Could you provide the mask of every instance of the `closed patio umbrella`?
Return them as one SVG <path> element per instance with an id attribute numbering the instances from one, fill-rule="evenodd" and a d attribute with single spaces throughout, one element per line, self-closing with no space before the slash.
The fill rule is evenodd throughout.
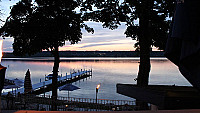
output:
<path id="1" fill-rule="evenodd" d="M 32 91 L 32 86 L 31 79 L 30 75 L 31 76 L 29 69 L 28 69 L 25 75 L 24 86 L 24 92 L 27 93 L 31 91 Z"/>
<path id="2" fill-rule="evenodd" d="M 174 15 L 173 23 L 169 37 L 167 43 L 165 53 L 166 57 L 179 67 L 179 69 L 182 75 L 195 87 L 199 89 L 200 89 L 200 6 L 200 0 L 178 0 L 176 8 L 175 17 Z"/>

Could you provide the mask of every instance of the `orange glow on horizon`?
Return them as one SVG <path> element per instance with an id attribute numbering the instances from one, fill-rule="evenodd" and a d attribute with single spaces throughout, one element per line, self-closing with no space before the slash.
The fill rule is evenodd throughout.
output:
<path id="1" fill-rule="evenodd" d="M 135 49 L 132 45 L 120 44 L 122 45 L 118 44 L 120 45 L 106 45 L 100 46 L 88 47 L 82 48 L 78 46 L 80 45 L 73 45 L 60 47 L 60 51 L 64 51 L 68 50 L 73 51 L 134 51 Z"/>
<path id="2" fill-rule="evenodd" d="M 65 45 L 61 47 L 60 46 L 60 51 L 70 51 L 68 50 L 73 51 L 71 50 L 80 51 L 132 51 L 136 49 L 133 47 L 136 42 L 136 41 L 133 40 L 128 38 L 125 38 L 121 40 L 104 41 L 97 42 L 99 41 L 89 42 L 87 44 L 87 42 L 83 40 L 84 41 L 77 44 L 70 45 L 69 43 L 65 43 L 67 44 Z"/>

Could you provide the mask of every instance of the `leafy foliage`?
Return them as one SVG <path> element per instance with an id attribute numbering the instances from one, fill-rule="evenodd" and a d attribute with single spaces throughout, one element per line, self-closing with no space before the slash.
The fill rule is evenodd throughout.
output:
<path id="1" fill-rule="evenodd" d="M 48 49 L 54 50 L 55 47 L 59 46 L 63 46 L 65 43 L 65 41 L 70 41 L 72 45 L 73 44 L 77 43 L 81 40 L 82 36 L 81 28 L 85 28 L 88 32 L 94 32 L 92 28 L 88 27 L 84 22 L 82 18 L 82 13 L 78 13 L 74 10 L 80 5 L 79 1 L 70 0 L 64 1 L 66 0 L 50 0 L 52 1 L 44 0 L 35 0 L 33 3 L 32 0 L 23 0 L 19 2 L 11 9 L 10 16 L 8 20 L 4 26 L 4 31 L 5 31 L 3 35 L 7 37 L 8 36 L 14 37 L 13 50 L 14 48 L 14 54 L 19 55 L 23 55 L 28 53 L 29 55 L 34 54 L 41 51 L 45 49 L 50 50 Z"/>
<path id="2" fill-rule="evenodd" d="M 89 19 L 96 22 L 101 22 L 103 23 L 103 27 L 107 28 L 112 29 L 112 30 L 117 28 L 119 24 L 120 25 L 121 25 L 120 22 L 122 22 L 126 21 L 126 16 L 128 15 L 124 14 L 128 9 L 123 10 L 121 6 L 120 5 L 119 0 L 85 0 L 87 1 L 83 2 L 81 10 L 83 11 L 92 10 L 92 7 L 95 7 L 92 12 L 87 12 L 84 17 L 86 20 L 90 20 Z"/>
<path id="3" fill-rule="evenodd" d="M 150 33 L 148 38 L 152 39 L 151 40 L 151 45 L 153 45 L 157 47 L 159 47 L 159 49 L 164 49 L 165 47 L 166 41 L 169 31 L 171 20 L 169 19 L 173 16 L 173 12 L 175 7 L 175 0 L 150 0 L 153 2 L 150 2 L 149 7 L 150 7 L 147 14 L 148 14 L 148 29 Z M 129 21 L 127 23 L 127 29 L 125 33 L 127 37 L 130 37 L 134 39 L 134 40 L 137 39 L 137 41 L 140 37 L 138 36 L 142 33 L 140 23 L 137 26 L 134 22 L 134 20 L 139 19 L 144 17 L 141 17 L 146 15 L 141 15 L 145 13 L 146 12 L 142 12 L 142 8 L 143 9 L 146 7 L 143 2 L 145 1 L 143 0 L 127 0 L 126 3 L 127 7 L 129 7 L 133 12 L 130 17 Z"/>
<path id="4" fill-rule="evenodd" d="M 173 15 L 173 13 L 175 5 L 175 0 L 148 0 L 149 4 L 145 5 L 146 0 L 124 0 L 123 2 L 120 0 L 86 0 L 83 4 L 82 6 L 82 10 L 86 11 L 87 9 L 92 10 L 92 6 L 96 7 L 96 10 L 87 14 L 85 19 L 90 19 L 97 22 L 101 22 L 103 23 L 103 27 L 106 27 L 112 29 L 112 30 L 117 28 L 120 24 L 120 22 L 126 22 L 127 28 L 125 32 L 126 36 L 130 37 L 134 40 L 139 40 L 140 36 L 143 32 L 140 24 L 141 18 L 145 18 L 149 21 L 148 29 L 150 33 L 148 38 L 152 39 L 151 40 L 151 45 L 153 45 L 157 47 L 159 47 L 159 49 L 164 49 L 168 33 L 171 20 L 170 19 Z M 135 46 L 136 47 L 138 47 L 137 42 Z"/>

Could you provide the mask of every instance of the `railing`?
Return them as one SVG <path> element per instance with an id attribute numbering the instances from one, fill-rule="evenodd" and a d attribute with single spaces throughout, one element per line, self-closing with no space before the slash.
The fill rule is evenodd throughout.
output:
<path id="1" fill-rule="evenodd" d="M 59 97 L 58 96 L 57 101 L 53 101 L 49 95 L 45 95 L 45 97 L 42 95 L 38 96 L 30 95 L 22 95 L 24 96 L 10 98 L 4 97 L 3 102 L 3 109 L 11 109 L 36 110 L 44 110 L 49 111 L 51 110 L 51 106 L 52 104 L 57 105 L 57 110 L 62 111 L 67 111 L 71 110 L 76 111 L 112 111 L 116 110 L 121 111 L 133 111 L 137 106 L 135 105 L 135 101 L 122 100 L 118 100 L 100 99 L 95 100 L 97 99 L 86 98 L 82 98 L 66 97 Z"/>
<path id="2" fill-rule="evenodd" d="M 131 110 L 131 111 L 135 109 L 136 105 L 135 106 L 135 101 L 122 100 L 118 100 L 102 99 L 97 99 L 97 102 L 96 99 L 88 98 L 83 98 L 65 97 L 58 97 L 57 100 L 56 104 L 57 104 L 59 110 L 69 110 L 69 109 L 85 111 L 108 110 L 123 110 L 123 111 L 127 110 Z M 40 101 L 41 103 L 44 98 L 44 96 L 42 95 L 36 97 L 42 98 L 41 99 Z M 45 94 L 46 103 L 47 101 L 47 100 L 51 98 L 50 96 L 46 95 Z M 51 104 L 50 102 L 49 104 Z"/>
<path id="3" fill-rule="evenodd" d="M 121 100 L 116 100 L 102 99 L 97 99 L 97 101 L 96 103 L 96 99 L 86 98 L 81 98 L 67 97 L 58 97 L 58 100 L 64 100 L 70 102 L 76 102 L 87 103 L 100 104 L 109 105 L 107 104 L 114 105 L 126 105 L 124 104 L 131 105 L 135 105 L 135 101 Z"/>

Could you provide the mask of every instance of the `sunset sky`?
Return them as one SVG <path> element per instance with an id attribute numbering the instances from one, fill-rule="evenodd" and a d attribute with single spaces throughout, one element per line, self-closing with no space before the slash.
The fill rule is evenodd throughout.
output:
<path id="1" fill-rule="evenodd" d="M 89 22 L 86 23 L 91 27 L 94 28 L 95 32 L 94 34 L 88 33 L 84 30 L 82 30 L 83 34 L 83 36 L 82 40 L 78 44 L 70 45 L 69 41 L 65 43 L 67 44 L 59 49 L 62 51 L 68 50 L 75 51 L 73 50 L 79 51 L 77 50 L 86 51 L 84 50 L 91 51 L 97 51 L 95 50 L 104 51 L 104 50 L 111 51 L 127 51 L 134 50 L 133 46 L 135 42 L 135 41 L 130 38 L 126 38 L 124 34 L 126 27 L 124 23 L 117 29 L 115 30 L 110 30 L 107 28 L 103 28 L 101 23 Z M 2 2 L 0 2 L 0 9 L 1 9 L 3 14 L 1 15 L 0 16 L 1 19 L 5 20 L 8 15 L 9 15 L 10 7 L 11 6 L 17 2 L 19 0 L 14 0 L 10 1 L 6 0 L 2 0 Z M 13 38 L 6 38 L 3 43 L 3 51 L 7 51 L 12 52 L 12 48 Z M 1 40 L 2 38 L 2 37 L 0 38 Z M 2 23 L 1 24 L 2 26 Z"/>

